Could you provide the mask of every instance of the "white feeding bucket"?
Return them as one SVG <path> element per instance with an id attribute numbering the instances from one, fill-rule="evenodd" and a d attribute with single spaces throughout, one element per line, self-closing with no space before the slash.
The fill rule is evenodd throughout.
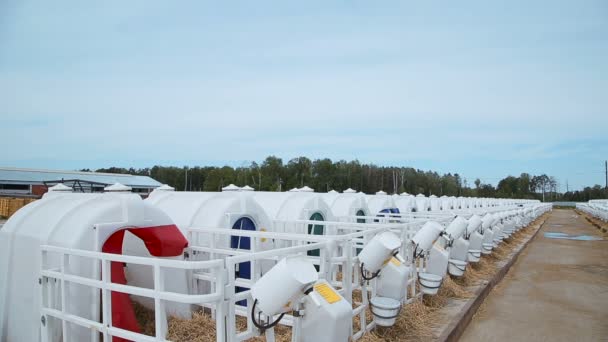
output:
<path id="1" fill-rule="evenodd" d="M 482 246 L 482 253 L 486 255 L 487 255 L 491 254 L 493 247 L 494 249 L 494 244 L 493 242 L 489 242 L 487 243 L 483 243 Z M 487 232 L 486 233 L 487 235 Z"/>
<path id="2" fill-rule="evenodd" d="M 456 259 L 449 259 L 448 267 L 448 271 L 451 275 L 459 277 L 460 276 L 464 275 L 465 269 L 466 271 L 467 262 L 465 261 L 460 260 Z"/>
<path id="3" fill-rule="evenodd" d="M 450 257 L 448 267 L 448 271 L 451 275 L 456 276 L 462 276 L 466 268 L 468 257 L 469 245 L 470 245 L 469 241 L 462 238 L 462 237 L 456 240 L 455 240 L 450 250 Z"/>
<path id="4" fill-rule="evenodd" d="M 491 253 L 494 246 L 494 231 L 492 230 L 492 226 L 495 219 L 492 214 L 488 214 L 483 217 L 482 222 L 483 239 L 482 246 L 482 253 L 487 255 Z"/>
<path id="5" fill-rule="evenodd" d="M 418 274 L 418 280 L 421 287 L 422 294 L 432 295 L 436 295 L 440 287 L 442 282 L 442 277 L 438 275 L 430 273 L 424 273 L 422 272 Z"/>
<path id="6" fill-rule="evenodd" d="M 373 317 L 375 323 L 380 326 L 389 327 L 394 325 L 397 317 L 398 317 L 401 309 L 401 303 L 394 299 L 386 297 L 381 297 L 377 296 L 370 299 L 370 307 Z"/>
<path id="7" fill-rule="evenodd" d="M 502 242 L 503 238 L 502 228 L 502 224 L 498 223 L 493 229 L 494 233 L 493 239 L 494 247 L 496 247 Z"/>
<path id="8" fill-rule="evenodd" d="M 468 238 L 469 242 L 469 246 L 468 261 L 473 262 L 478 262 L 480 258 L 483 240 L 483 235 L 480 234 L 479 231 L 481 229 L 482 221 L 480 217 L 474 214 L 468 221 L 468 225 L 466 229 L 466 234 Z"/>
<path id="9" fill-rule="evenodd" d="M 471 236 L 469 240 L 470 243 L 469 248 L 468 261 L 471 262 L 479 262 L 481 255 L 482 244 L 483 240 L 483 236 L 477 232 L 474 232 Z"/>

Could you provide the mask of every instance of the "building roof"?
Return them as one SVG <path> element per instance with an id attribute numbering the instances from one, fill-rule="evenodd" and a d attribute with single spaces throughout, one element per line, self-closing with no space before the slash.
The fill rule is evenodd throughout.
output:
<path id="1" fill-rule="evenodd" d="M 45 182 L 53 182 L 73 180 L 77 180 L 108 185 L 119 183 L 134 188 L 155 188 L 161 186 L 161 183 L 148 176 L 144 176 L 125 174 L 102 173 L 78 171 L 63 171 L 53 170 L 31 169 L 16 168 L 0 167 L 0 183 L 11 184 L 42 184 Z"/>

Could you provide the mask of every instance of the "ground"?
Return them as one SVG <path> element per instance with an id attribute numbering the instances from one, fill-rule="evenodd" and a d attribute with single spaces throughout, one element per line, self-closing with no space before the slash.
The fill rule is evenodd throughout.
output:
<path id="1" fill-rule="evenodd" d="M 572 210 L 554 210 L 535 238 L 522 253 L 505 278 L 492 292 L 481 306 L 477 316 L 470 324 L 460 341 L 608 341 L 608 241 L 603 233 Z M 544 233 L 563 233 L 573 236 L 584 236 L 602 239 L 595 241 L 589 241 L 549 238 Z"/>

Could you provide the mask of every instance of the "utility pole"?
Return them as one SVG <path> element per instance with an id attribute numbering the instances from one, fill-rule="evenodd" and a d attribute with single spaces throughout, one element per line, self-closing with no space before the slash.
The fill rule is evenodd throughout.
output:
<path id="1" fill-rule="evenodd" d="M 184 191 L 187 191 L 188 177 L 188 169 L 189 168 L 185 167 L 185 176 Z"/>
<path id="2" fill-rule="evenodd" d="M 546 183 L 543 179 L 542 186 L 542 201 L 544 204 L 545 200 L 545 193 L 546 187 Z"/>
<path id="3" fill-rule="evenodd" d="M 605 163 L 605 172 L 606 184 L 605 186 L 606 196 L 608 199 L 608 160 L 606 160 Z"/>

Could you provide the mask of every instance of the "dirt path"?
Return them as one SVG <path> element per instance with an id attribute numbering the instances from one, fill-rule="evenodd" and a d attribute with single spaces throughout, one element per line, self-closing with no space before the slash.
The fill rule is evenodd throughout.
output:
<path id="1" fill-rule="evenodd" d="M 502 282 L 492 291 L 463 335 L 460 341 L 577 341 L 608 341 L 608 240 L 592 241 L 550 238 L 544 234 L 549 233 L 555 237 L 565 237 L 558 233 L 563 233 L 583 239 L 604 237 L 601 232 L 572 210 L 554 210 L 536 237 L 522 253 Z"/>

